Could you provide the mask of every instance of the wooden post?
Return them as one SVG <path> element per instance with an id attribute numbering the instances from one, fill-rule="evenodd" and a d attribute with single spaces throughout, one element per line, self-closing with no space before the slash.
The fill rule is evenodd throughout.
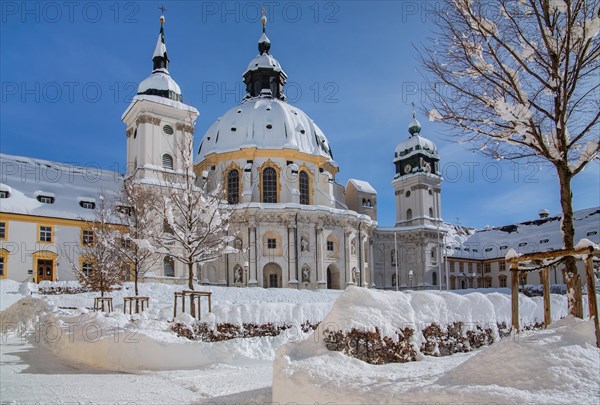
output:
<path id="1" fill-rule="evenodd" d="M 574 277 L 575 277 L 574 284 L 575 293 L 574 295 L 576 304 L 575 309 L 576 307 L 576 313 L 575 315 L 580 318 L 583 319 L 583 304 L 582 289 L 582 285 L 581 278 L 579 274 L 575 274 Z"/>
<path id="2" fill-rule="evenodd" d="M 589 255 L 585 260 L 585 269 L 587 286 L 588 296 L 588 303 L 590 319 L 594 318 L 596 340 L 596 344 L 599 349 L 600 347 L 600 327 L 598 317 L 598 311 L 596 295 L 595 282 L 595 278 L 593 272 L 593 256 Z"/>
<path id="3" fill-rule="evenodd" d="M 512 290 L 511 294 L 512 308 L 512 327 L 515 332 L 519 334 L 519 294 L 518 289 L 519 279 L 518 262 L 511 262 L 510 272 L 511 270 L 511 286 Z"/>
<path id="4" fill-rule="evenodd" d="M 540 272 L 540 276 L 543 286 L 543 291 L 544 313 L 544 328 L 546 328 L 550 325 L 552 321 L 551 316 L 551 302 L 550 298 L 549 275 L 549 267 L 544 267 Z"/>
<path id="5" fill-rule="evenodd" d="M 174 321 L 177 315 L 177 294 L 175 291 L 174 296 Z"/>

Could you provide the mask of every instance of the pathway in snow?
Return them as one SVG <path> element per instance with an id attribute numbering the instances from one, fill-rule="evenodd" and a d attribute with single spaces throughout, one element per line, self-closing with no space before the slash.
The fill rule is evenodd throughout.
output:
<path id="1" fill-rule="evenodd" d="M 268 361 L 256 362 L 235 366 L 220 364 L 201 369 L 129 374 L 101 371 L 67 364 L 45 348 L 11 335 L 0 344 L 0 402 L 4 403 L 13 401 L 20 402 L 59 403 L 71 402 L 84 403 L 138 403 L 155 404 L 221 402 L 255 401 L 259 403 L 269 402 L 271 397 L 272 363 Z"/>

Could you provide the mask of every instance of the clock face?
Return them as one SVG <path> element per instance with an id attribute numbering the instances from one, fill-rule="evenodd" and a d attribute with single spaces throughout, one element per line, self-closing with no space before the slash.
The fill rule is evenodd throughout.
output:
<path id="1" fill-rule="evenodd" d="M 410 172 L 412 168 L 410 164 L 406 164 L 404 167 L 404 172 L 406 173 L 410 173 Z"/>

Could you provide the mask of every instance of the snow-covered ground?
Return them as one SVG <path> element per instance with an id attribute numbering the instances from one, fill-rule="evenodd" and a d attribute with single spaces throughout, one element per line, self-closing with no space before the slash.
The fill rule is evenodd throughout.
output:
<path id="1" fill-rule="evenodd" d="M 0 374 L 0 398 L 3 402 L 202 403 L 296 402 L 379 403 L 399 402 L 399 396 L 429 402 L 444 402 L 470 399 L 482 402 L 599 402 L 600 351 L 588 343 L 593 341 L 592 323 L 569 319 L 557 322 L 552 329 L 535 332 L 533 341 L 505 339 L 487 348 L 441 358 L 422 356 L 416 362 L 374 366 L 323 348 L 320 328 L 312 336 L 292 327 L 279 336 L 232 340 L 215 343 L 192 341 L 177 336 L 169 330 L 173 314 L 173 293 L 183 287 L 160 284 L 142 284 L 140 294 L 150 296 L 150 309 L 142 315 L 133 317 L 122 314 L 122 296 L 132 295 L 132 285 L 111 293 L 115 303 L 115 313 L 106 314 L 89 311 L 96 293 L 43 296 L 37 293 L 37 286 L 0 279 L 0 319 L 3 329 Z M 240 323 L 244 322 L 300 324 L 304 322 L 334 324 L 341 328 L 357 327 L 368 329 L 377 326 L 390 335 L 398 325 L 412 324 L 417 331 L 432 321 L 442 324 L 460 320 L 469 328 L 475 325 L 493 325 L 510 320 L 510 297 L 500 292 L 458 295 L 446 292 L 385 292 L 354 288 L 344 291 L 307 291 L 287 289 L 243 289 L 201 286 L 213 293 L 213 314 L 208 314 L 203 304 L 202 321 Z M 520 305 L 523 324 L 543 320 L 541 297 L 528 298 L 522 295 Z M 557 320 L 566 315 L 566 297 L 552 295 L 552 317 Z M 537 366 L 540 378 L 528 376 Z"/>

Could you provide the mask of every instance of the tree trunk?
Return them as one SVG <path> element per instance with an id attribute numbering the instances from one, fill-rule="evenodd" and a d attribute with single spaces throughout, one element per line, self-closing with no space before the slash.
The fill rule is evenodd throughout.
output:
<path id="1" fill-rule="evenodd" d="M 193 291 L 194 290 L 193 281 L 193 264 L 190 260 L 188 263 L 188 285 L 189 289 Z M 193 297 L 191 297 L 190 310 L 191 316 L 195 318 L 195 302 Z"/>
<path id="2" fill-rule="evenodd" d="M 562 214 L 561 230 L 563 235 L 564 249 L 574 249 L 574 230 L 571 181 L 572 177 L 567 166 L 558 166 L 557 171 L 559 179 Z M 567 290 L 569 314 L 582 318 L 583 316 L 583 308 L 580 276 L 577 273 L 576 261 L 574 257 L 568 256 L 565 261 L 565 273 Z"/>

